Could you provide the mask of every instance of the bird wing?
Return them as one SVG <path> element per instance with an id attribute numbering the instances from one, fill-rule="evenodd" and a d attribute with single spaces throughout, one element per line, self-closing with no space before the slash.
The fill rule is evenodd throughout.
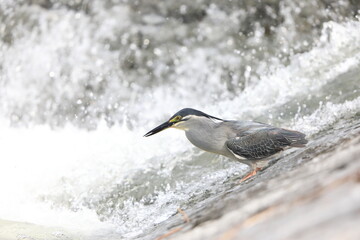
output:
<path id="1" fill-rule="evenodd" d="M 260 159 L 268 157 L 278 152 L 282 151 L 287 146 L 301 147 L 308 142 L 305 139 L 305 134 L 295 131 L 288 130 L 280 128 L 264 128 L 254 131 L 246 132 L 234 138 L 230 139 L 225 143 L 227 147 L 235 156 L 250 159 Z"/>

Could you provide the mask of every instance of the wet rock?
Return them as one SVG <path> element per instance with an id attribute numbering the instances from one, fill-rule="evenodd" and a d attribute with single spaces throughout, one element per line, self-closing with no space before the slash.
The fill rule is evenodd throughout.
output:
<path id="1" fill-rule="evenodd" d="M 219 239 L 223 240 L 238 239 L 321 239 L 358 239 L 360 232 L 357 225 L 360 219 L 360 180 L 360 144 L 359 129 L 355 130 L 353 139 L 343 139 L 335 144 L 337 148 L 324 152 L 312 157 L 311 160 L 296 164 L 281 160 L 271 166 L 254 179 L 240 185 L 235 184 L 233 189 L 216 198 L 205 208 L 194 211 L 190 209 L 185 209 L 192 221 L 188 224 L 183 224 L 183 230 L 177 233 L 175 239 Z M 296 158 L 300 158 L 307 152 L 311 152 L 311 148 L 317 148 L 318 141 L 311 146 Z"/>

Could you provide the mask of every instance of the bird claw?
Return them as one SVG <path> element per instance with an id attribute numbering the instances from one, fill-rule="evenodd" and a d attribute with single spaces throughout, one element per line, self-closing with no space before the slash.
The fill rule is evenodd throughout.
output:
<path id="1" fill-rule="evenodd" d="M 261 170 L 261 168 L 257 167 L 256 168 L 240 180 L 239 183 L 241 183 L 245 181 L 251 177 L 257 174 L 257 172 Z"/>

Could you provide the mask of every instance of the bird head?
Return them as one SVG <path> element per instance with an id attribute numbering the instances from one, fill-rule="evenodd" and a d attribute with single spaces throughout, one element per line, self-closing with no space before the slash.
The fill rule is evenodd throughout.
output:
<path id="1" fill-rule="evenodd" d="M 147 137 L 155 134 L 163 130 L 170 128 L 174 128 L 182 130 L 187 130 L 192 126 L 194 122 L 199 120 L 202 119 L 210 119 L 223 120 L 209 115 L 198 110 L 190 108 L 184 108 L 176 113 L 167 121 L 158 126 L 150 131 L 143 136 Z"/>

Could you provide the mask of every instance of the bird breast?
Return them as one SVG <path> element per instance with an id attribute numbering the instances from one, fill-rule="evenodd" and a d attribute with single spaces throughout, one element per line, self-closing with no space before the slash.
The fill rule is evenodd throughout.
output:
<path id="1" fill-rule="evenodd" d="M 211 152 L 224 155 L 228 152 L 226 148 L 225 143 L 227 141 L 227 137 L 225 132 L 218 128 L 213 128 L 215 127 L 209 128 L 200 127 L 198 128 L 192 128 L 187 131 L 186 132 L 186 136 L 191 143 L 197 147 L 205 151 Z"/>

